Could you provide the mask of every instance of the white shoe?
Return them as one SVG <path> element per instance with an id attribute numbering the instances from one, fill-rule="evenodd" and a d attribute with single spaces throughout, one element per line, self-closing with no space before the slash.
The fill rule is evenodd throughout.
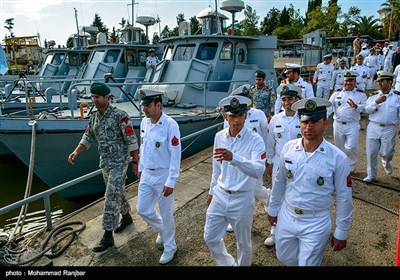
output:
<path id="1" fill-rule="evenodd" d="M 228 224 L 227 229 L 226 231 L 229 232 L 233 232 L 234 230 L 232 226 L 230 225 L 232 224 Z"/>
<path id="2" fill-rule="evenodd" d="M 368 183 L 372 183 L 370 182 L 375 181 L 375 179 L 370 177 L 371 176 L 368 176 L 364 178 L 363 181 Z"/>
<path id="3" fill-rule="evenodd" d="M 160 245 L 163 244 L 163 241 L 160 233 L 158 233 L 156 240 L 156 244 Z"/>
<path id="4" fill-rule="evenodd" d="M 393 169 L 390 163 L 387 163 L 385 167 L 384 168 L 385 171 L 388 175 L 392 174 L 393 170 Z"/>
<path id="5" fill-rule="evenodd" d="M 160 258 L 159 263 L 162 264 L 166 264 L 173 260 L 175 254 L 177 250 L 178 249 L 175 249 L 171 251 L 164 251 Z"/>
<path id="6" fill-rule="evenodd" d="M 271 234 L 270 236 L 265 239 L 264 244 L 264 245 L 269 246 L 274 246 L 275 244 L 275 234 Z"/>

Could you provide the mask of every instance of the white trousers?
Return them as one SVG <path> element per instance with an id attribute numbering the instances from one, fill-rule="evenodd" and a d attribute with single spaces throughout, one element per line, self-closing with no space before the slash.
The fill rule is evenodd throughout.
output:
<path id="1" fill-rule="evenodd" d="M 237 264 L 240 266 L 250 266 L 252 262 L 252 247 L 251 232 L 253 220 L 253 215 L 255 203 L 254 194 L 252 191 L 248 192 L 242 192 L 235 194 L 228 194 L 218 186 L 215 186 L 212 200 L 206 212 L 206 220 L 204 230 L 204 239 L 211 253 L 216 266 L 233 266 L 235 261 L 231 254 L 228 253 L 223 238 L 226 233 L 226 229 L 229 223 L 233 227 L 237 243 Z"/>
<path id="2" fill-rule="evenodd" d="M 156 170 L 144 169 L 142 173 L 138 189 L 137 211 L 144 221 L 148 223 L 155 232 L 160 232 L 164 246 L 164 251 L 171 251 L 176 249 L 175 234 L 174 207 L 174 192 L 166 198 L 162 192 L 164 185 L 168 177 L 168 169 L 158 169 Z M 156 212 L 156 201 L 158 201 L 158 205 L 161 213 Z"/>
<path id="3" fill-rule="evenodd" d="M 360 126 L 359 122 L 353 122 L 344 124 L 335 120 L 333 125 L 334 135 L 334 145 L 344 152 L 347 156 L 349 160 L 350 172 L 354 171 L 357 161 L 358 148 L 359 132 Z"/>
<path id="4" fill-rule="evenodd" d="M 301 215 L 295 214 L 293 210 L 288 208 L 285 201 L 278 214 L 278 222 L 276 227 L 275 238 L 276 245 L 275 245 L 277 257 L 281 262 L 287 266 L 320 266 L 323 259 L 324 253 L 331 234 L 331 215 L 329 210 L 314 214 L 303 214 Z"/>
<path id="5" fill-rule="evenodd" d="M 330 95 L 330 81 L 323 82 L 319 80 L 317 84 L 316 97 L 324 98 L 325 99 L 329 99 Z"/>
<path id="6" fill-rule="evenodd" d="M 378 169 L 377 160 L 378 152 L 382 160 L 382 163 L 386 165 L 388 163 L 393 159 L 395 148 L 397 128 L 395 125 L 391 125 L 383 127 L 377 123 L 370 121 L 367 127 L 366 144 L 367 168 L 367 173 L 369 177 L 375 179 L 377 176 Z"/>

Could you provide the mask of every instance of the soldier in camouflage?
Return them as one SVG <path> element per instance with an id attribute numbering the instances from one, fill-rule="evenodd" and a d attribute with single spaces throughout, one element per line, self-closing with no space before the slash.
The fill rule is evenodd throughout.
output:
<path id="1" fill-rule="evenodd" d="M 129 213 L 131 208 L 125 194 L 125 186 L 126 174 L 131 156 L 133 160 L 132 164 L 133 172 L 138 176 L 138 144 L 136 136 L 129 117 L 127 113 L 109 104 L 109 98 L 110 88 L 104 83 L 95 82 L 91 85 L 90 89 L 93 102 L 97 109 L 91 116 L 87 127 L 78 145 L 68 158 L 68 163 L 73 164 L 78 154 L 90 148 L 92 142 L 97 139 L 98 143 L 98 150 L 100 157 L 100 166 L 106 186 L 105 197 L 105 203 L 103 217 L 102 226 L 105 231 L 104 235 L 100 242 L 93 249 L 94 252 L 102 252 L 114 244 L 113 231 L 117 233 L 121 232 L 127 225 L 132 224 L 132 218 Z M 119 214 L 122 213 L 122 218 L 118 226 Z"/>
<path id="2" fill-rule="evenodd" d="M 263 111 L 267 118 L 269 123 L 270 118 L 274 115 L 274 111 L 276 96 L 273 89 L 271 84 L 266 85 L 265 82 L 266 73 L 258 69 L 255 73 L 255 80 L 256 84 L 251 86 L 250 91 L 251 96 L 252 94 L 253 100 L 253 108 L 259 109 L 259 110 Z"/>

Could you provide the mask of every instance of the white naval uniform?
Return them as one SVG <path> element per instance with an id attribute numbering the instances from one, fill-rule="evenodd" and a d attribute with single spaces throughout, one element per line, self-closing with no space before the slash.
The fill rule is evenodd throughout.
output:
<path id="1" fill-rule="evenodd" d="M 155 55 L 156 56 L 151 57 L 153 56 L 148 56 L 146 59 L 146 66 L 152 66 L 152 67 L 156 66 L 159 62 L 160 61 L 158 57 Z"/>
<path id="2" fill-rule="evenodd" d="M 387 72 L 392 72 L 393 70 L 393 65 L 392 61 L 393 55 L 396 53 L 394 52 L 396 51 L 388 49 L 387 53 L 384 58 L 384 66 L 383 70 Z"/>
<path id="3" fill-rule="evenodd" d="M 395 76 L 394 86 L 395 90 L 400 91 L 400 64 L 398 65 L 397 65 L 393 73 Z"/>
<path id="4" fill-rule="evenodd" d="M 262 138 L 265 144 L 265 150 L 266 148 L 267 139 L 268 131 L 268 122 L 264 112 L 258 109 L 254 108 L 250 108 L 247 114 L 244 126 L 258 133 Z M 254 194 L 255 198 L 259 199 L 266 207 L 268 206 L 269 196 L 269 191 L 263 185 L 263 178 L 259 178 L 259 184 L 257 184 L 254 190 Z M 228 128 L 229 124 L 225 119 L 224 124 L 224 128 Z"/>
<path id="5" fill-rule="evenodd" d="M 333 76 L 331 82 L 330 89 L 335 91 L 339 91 L 343 89 L 344 85 L 344 78 L 343 73 L 349 70 L 346 68 L 339 68 L 335 70 L 334 69 Z"/>
<path id="6" fill-rule="evenodd" d="M 347 155 L 349 162 L 351 173 L 355 168 L 357 160 L 360 123 L 360 114 L 364 109 L 367 98 L 365 93 L 354 90 L 352 91 L 347 91 L 343 90 L 334 92 L 330 98 L 331 106 L 327 108 L 327 117 L 334 113 L 333 117 L 334 121 L 333 125 L 334 139 L 334 144 Z M 347 102 L 350 97 L 357 106 L 357 109 L 352 108 Z"/>
<path id="7" fill-rule="evenodd" d="M 377 160 L 378 152 L 382 160 L 382 165 L 385 165 L 393 159 L 395 149 L 397 126 L 400 122 L 400 93 L 396 93 L 392 88 L 387 95 L 387 100 L 379 104 L 374 101 L 383 94 L 380 90 L 375 94 L 369 97 L 366 103 L 365 110 L 369 115 L 369 123 L 367 127 L 366 144 L 367 168 L 367 174 L 372 179 L 376 179 L 378 169 Z"/>
<path id="8" fill-rule="evenodd" d="M 370 89 L 373 85 L 374 79 L 377 72 L 377 70 L 379 67 L 378 57 L 375 55 L 369 55 L 364 59 L 364 63 L 369 69 L 369 74 L 370 78 L 367 82 L 367 89 Z"/>
<path id="9" fill-rule="evenodd" d="M 340 69 L 340 60 L 342 60 L 342 59 L 346 62 L 345 64 L 345 68 L 349 69 L 350 65 L 349 63 L 349 59 L 348 58 L 343 56 L 342 58 L 337 58 L 335 65 L 335 69 Z"/>
<path id="10" fill-rule="evenodd" d="M 156 124 L 152 124 L 150 118 L 143 118 L 140 127 L 140 132 L 141 142 L 140 149 L 139 172 L 142 172 L 138 189 L 137 212 L 151 227 L 155 231 L 160 233 L 164 244 L 164 251 L 171 251 L 176 249 L 175 234 L 174 207 L 174 192 L 166 198 L 162 192 L 164 187 L 174 188 L 177 180 L 180 174 L 181 150 L 181 144 L 179 127 L 175 120 L 163 112 L 160 118 Z M 157 200 L 158 202 L 160 213 L 157 212 L 155 206 Z"/>
<path id="11" fill-rule="evenodd" d="M 352 219 L 352 193 L 348 160 L 345 154 L 332 144 L 324 139 L 318 148 L 312 153 L 306 153 L 302 144 L 302 139 L 294 139 L 284 145 L 280 158 L 279 167 L 270 200 L 268 212 L 270 216 L 277 216 L 278 220 L 275 237 L 277 258 L 284 264 L 288 266 L 317 266 L 321 264 L 323 257 L 332 229 L 331 213 L 330 209 L 333 204 L 333 191 L 336 195 L 336 224 L 333 235 L 336 239 L 346 240 Z"/>
<path id="12" fill-rule="evenodd" d="M 302 137 L 300 126 L 300 123 L 297 111 L 294 116 L 287 116 L 285 111 L 273 116 L 269 124 L 269 129 L 267 141 L 267 163 L 273 165 L 272 176 L 271 180 L 273 189 L 274 184 L 279 165 L 279 160 L 282 149 L 285 144 L 289 141 L 298 138 Z M 275 226 L 271 226 L 271 234 L 275 234 Z"/>
<path id="13" fill-rule="evenodd" d="M 324 98 L 325 99 L 329 99 L 330 89 L 330 85 L 334 69 L 334 65 L 330 63 L 331 64 L 326 64 L 322 62 L 317 65 L 317 68 L 314 74 L 314 78 L 313 79 L 317 81 L 317 84 L 316 97 Z"/>
<path id="14" fill-rule="evenodd" d="M 367 79 L 370 79 L 369 68 L 362 64 L 361 65 L 357 64 L 356 64 L 352 66 L 350 70 L 353 71 L 357 72 L 359 74 L 356 79 L 356 88 L 361 91 L 364 92 L 365 92 Z M 366 76 L 364 79 L 363 76 L 366 75 Z"/>
<path id="15" fill-rule="evenodd" d="M 225 148 L 231 151 L 233 156 L 232 161 L 224 161 L 220 162 L 214 159 L 212 162 L 213 170 L 209 194 L 213 196 L 210 204 L 207 210 L 204 231 L 204 239 L 213 257 L 215 265 L 220 266 L 232 266 L 235 262 L 234 258 L 227 251 L 223 238 L 226 233 L 227 225 L 231 224 L 234 230 L 237 242 L 237 264 L 240 266 L 250 266 L 252 261 L 252 250 L 251 231 L 252 227 L 255 202 L 254 195 L 254 188 L 262 177 L 265 170 L 265 159 L 266 155 L 264 142 L 260 135 L 244 126 L 236 137 L 229 136 L 229 129 L 224 129 L 216 134 L 214 142 L 214 148 Z"/>
<path id="16" fill-rule="evenodd" d="M 293 83 L 294 85 L 302 89 L 301 99 L 315 97 L 314 94 L 313 88 L 311 84 L 312 83 L 307 82 L 301 77 L 299 77 L 298 81 Z M 278 95 L 275 104 L 275 112 L 276 114 L 283 110 L 282 105 L 282 101 L 280 95 Z M 286 78 L 283 82 L 284 84 L 288 84 L 289 83 Z"/>

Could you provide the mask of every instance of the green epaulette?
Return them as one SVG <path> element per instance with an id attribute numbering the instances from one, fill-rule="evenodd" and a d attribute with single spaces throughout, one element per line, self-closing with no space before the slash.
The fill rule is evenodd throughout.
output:
<path id="1" fill-rule="evenodd" d="M 374 91 L 376 92 L 372 92 L 368 93 L 369 98 L 370 97 L 375 95 L 379 93 L 379 91 Z"/>
<path id="2" fill-rule="evenodd" d="M 394 93 L 398 95 L 400 95 L 400 92 L 396 90 L 394 90 Z"/>

